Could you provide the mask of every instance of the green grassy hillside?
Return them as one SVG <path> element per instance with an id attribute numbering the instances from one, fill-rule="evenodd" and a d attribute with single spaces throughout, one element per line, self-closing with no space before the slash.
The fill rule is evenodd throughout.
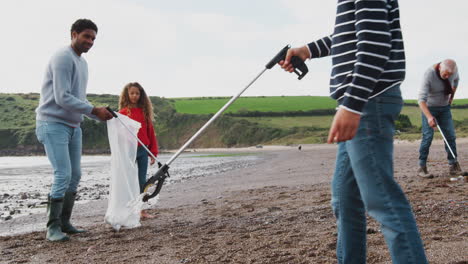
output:
<path id="1" fill-rule="evenodd" d="M 268 126 L 280 128 L 306 127 L 329 128 L 331 123 L 333 119 L 333 115 L 326 115 L 320 116 L 286 116 L 270 117 L 266 116 L 254 117 L 236 117 L 236 119 L 243 119 L 247 120 L 251 122 L 256 122 L 263 125 Z M 418 106 L 409 106 L 405 105 L 402 110 L 401 114 L 407 115 L 410 119 L 411 123 L 416 126 L 421 126 L 421 112 Z M 458 121 L 462 121 L 468 117 L 468 109 L 452 109 L 452 113 L 453 119 Z"/>
<path id="2" fill-rule="evenodd" d="M 325 142 L 335 111 L 335 102 L 328 97 L 295 96 L 291 97 L 251 97 L 241 98 L 228 110 L 228 114 L 222 116 L 199 138 L 190 147 L 225 147 L 248 146 L 260 144 L 292 144 L 321 143 Z M 154 107 L 156 121 L 155 126 L 161 148 L 166 149 L 174 149 L 179 147 L 190 137 L 216 112 L 227 102 L 230 98 L 189 98 L 167 99 L 156 97 L 150 97 Z M 18 154 L 23 155 L 29 153 L 43 153 L 42 146 L 37 141 L 35 134 L 35 109 L 39 102 L 39 94 L 0 94 L 0 111 L 4 114 L 0 116 L 0 155 Z M 397 122 L 397 129 L 401 132 L 397 137 L 401 139 L 420 139 L 421 114 L 415 100 L 409 100 L 403 108 L 401 117 Z M 83 143 L 85 151 L 92 153 L 108 150 L 107 130 L 104 123 L 86 119 L 81 126 L 83 130 Z M 459 99 L 454 102 L 454 106 L 452 110 L 458 137 L 468 137 L 468 99 Z M 117 110 L 118 95 L 94 95 L 90 94 L 87 99 L 94 105 L 101 106 L 108 105 Z"/>
<path id="3" fill-rule="evenodd" d="M 246 120 L 250 122 L 258 123 L 265 126 L 280 128 L 287 129 L 285 128 L 302 127 L 314 127 L 319 128 L 328 129 L 333 119 L 333 115 L 327 115 L 325 116 L 297 116 L 267 117 L 234 117 L 237 119 L 242 119 Z"/>
<path id="4" fill-rule="evenodd" d="M 0 129 L 11 128 L 18 128 L 35 127 L 35 113 L 34 111 L 38 104 L 39 99 L 39 95 L 37 94 L 17 95 L 19 94 L 5 94 L 4 96 L 0 96 L 0 109 L 2 113 L 0 116 Z"/>
<path id="5" fill-rule="evenodd" d="M 414 125 L 421 126 L 421 118 L 422 120 L 420 108 L 416 106 L 404 106 L 401 113 L 407 115 L 410 119 L 412 124 Z M 468 109 L 459 109 L 456 108 L 452 109 L 452 116 L 454 120 L 461 121 L 468 118 Z"/>
<path id="6" fill-rule="evenodd" d="M 0 111 L 3 113 L 0 117 L 0 129 L 22 128 L 35 127 L 35 110 L 39 103 L 39 94 L 34 93 L 28 94 L 0 94 Z M 118 107 L 118 96 L 114 95 L 89 95 L 87 99 L 94 105 L 103 106 L 107 105 L 115 109 Z"/>
<path id="7" fill-rule="evenodd" d="M 323 109 L 331 109 L 335 108 L 335 102 L 327 97 L 299 96 L 294 96 L 290 97 L 253 97 L 239 98 L 226 112 L 252 111 L 267 112 L 277 112 L 300 111 Z M 34 111 L 38 104 L 39 98 L 39 94 L 3 94 L 0 97 L 0 109 L 3 113 L 0 117 L 0 129 L 11 129 L 33 127 L 35 126 L 35 113 Z M 299 116 L 291 117 L 287 116 L 273 117 L 243 117 L 239 118 L 253 122 L 257 122 L 264 125 L 283 128 L 310 126 L 316 127 L 327 128 L 332 120 L 332 115 L 316 116 Z M 197 98 L 185 98 L 183 99 L 170 99 L 169 101 L 175 105 L 175 109 L 178 113 L 201 114 L 206 114 L 215 113 L 227 102 L 228 98 L 221 99 Z M 117 110 L 118 95 L 89 95 L 88 100 L 94 104 L 99 105 L 109 105 Z M 402 114 L 409 116 L 412 124 L 420 127 L 421 121 L 421 112 L 417 106 L 410 106 L 406 105 L 402 110 Z M 468 117 L 468 109 L 452 109 L 453 118 L 460 121 Z M 464 105 L 468 104 L 468 99 L 458 99 L 454 101 L 454 106 Z M 415 100 L 407 100 L 406 103 L 415 103 Z"/>

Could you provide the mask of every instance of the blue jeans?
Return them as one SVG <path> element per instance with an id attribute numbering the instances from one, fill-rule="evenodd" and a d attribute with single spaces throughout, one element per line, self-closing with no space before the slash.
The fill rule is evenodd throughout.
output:
<path id="1" fill-rule="evenodd" d="M 451 109 L 450 104 L 446 106 L 438 107 L 428 107 L 431 114 L 435 117 L 455 156 L 457 156 L 456 147 L 456 136 L 451 113 Z M 419 166 L 423 167 L 426 166 L 428 156 L 434 133 L 434 129 L 428 125 L 428 121 L 424 114 L 422 114 L 422 138 L 420 147 L 419 152 Z M 447 154 L 448 163 L 451 165 L 458 161 L 452 155 L 449 149 L 446 144 L 444 144 Z"/>
<path id="2" fill-rule="evenodd" d="M 76 192 L 81 178 L 81 168 L 80 164 L 81 160 L 82 142 L 82 132 L 80 127 L 71 127 L 62 123 L 45 121 L 36 121 L 36 135 L 39 142 L 43 144 L 48 158 L 53 168 L 54 176 L 50 194 L 51 198 L 63 198 L 66 192 Z"/>
<path id="3" fill-rule="evenodd" d="M 399 87 L 395 87 L 372 99 L 365 105 L 357 133 L 353 139 L 339 143 L 335 171 L 332 183 L 332 204 L 338 227 L 337 252 L 338 263 L 366 263 L 366 212 L 379 222 L 393 261 L 393 263 L 427 263 L 422 242 L 416 224 L 411 207 L 402 190 L 393 178 L 393 148 L 394 122 L 400 113 L 403 103 Z"/>
<path id="4" fill-rule="evenodd" d="M 142 146 L 138 146 L 137 151 L 137 155 L 136 160 L 138 167 L 138 177 L 140 189 L 140 193 L 143 193 L 143 187 L 146 182 L 147 171 L 148 167 L 148 153 Z"/>

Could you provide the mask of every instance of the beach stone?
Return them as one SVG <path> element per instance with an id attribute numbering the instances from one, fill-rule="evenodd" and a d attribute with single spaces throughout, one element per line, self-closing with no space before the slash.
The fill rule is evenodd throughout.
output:
<path id="1" fill-rule="evenodd" d="M 268 212 L 282 211 L 283 210 L 279 207 L 277 207 L 273 206 L 273 207 L 268 208 Z"/>
<path id="2" fill-rule="evenodd" d="M 22 199 L 24 199 L 22 200 L 28 199 L 28 195 L 26 193 L 22 193 L 20 197 Z"/>

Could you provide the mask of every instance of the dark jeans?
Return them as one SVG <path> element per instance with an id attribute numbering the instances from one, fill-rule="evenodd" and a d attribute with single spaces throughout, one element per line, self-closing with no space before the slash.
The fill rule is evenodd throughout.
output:
<path id="1" fill-rule="evenodd" d="M 457 156 L 456 147 L 456 136 L 451 113 L 451 109 L 450 105 L 440 107 L 428 107 L 430 112 L 436 119 L 439 125 L 455 156 Z M 426 166 L 427 159 L 429 154 L 429 150 L 431 145 L 434 133 L 434 129 L 428 125 L 428 121 L 424 114 L 422 114 L 422 138 L 420 147 L 419 152 L 419 166 L 423 167 Z M 448 162 L 450 165 L 456 163 L 456 158 L 452 157 L 449 149 L 445 143 L 445 150 L 446 148 Z"/>
<path id="2" fill-rule="evenodd" d="M 146 182 L 146 178 L 148 166 L 148 153 L 142 146 L 138 146 L 137 151 L 137 155 L 136 160 L 138 168 L 138 177 L 140 189 L 140 193 L 143 193 L 143 187 Z"/>

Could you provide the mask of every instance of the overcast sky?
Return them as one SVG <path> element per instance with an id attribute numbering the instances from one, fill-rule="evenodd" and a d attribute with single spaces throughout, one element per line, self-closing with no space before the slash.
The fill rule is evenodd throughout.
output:
<path id="1" fill-rule="evenodd" d="M 94 47 L 85 56 L 89 66 L 89 76 L 88 93 L 98 93 L 119 94 L 125 84 L 132 81 L 139 81 L 150 95 L 170 97 L 217 96 L 231 96 L 237 93 L 259 73 L 267 62 L 285 45 L 299 46 L 332 33 L 335 15 L 336 1 L 330 0 L 169 0 L 82 0 L 78 1 L 58 0 L 18 0 L 12 1 L 0 0 L 0 26 L 2 35 L 0 43 L 0 92 L 9 93 L 39 92 L 46 65 L 50 57 L 57 49 L 70 43 L 70 26 L 77 18 L 90 18 L 98 25 L 99 30 Z M 407 59 L 407 78 L 401 88 L 406 99 L 415 99 L 424 71 L 432 64 L 446 58 L 454 58 L 458 63 L 461 79 L 457 98 L 468 98 L 468 81 L 468 35 L 467 0 L 402 0 L 399 5 Z M 330 58 L 307 61 L 310 72 L 301 82 L 294 75 L 284 72 L 277 67 L 265 73 L 245 94 L 250 96 L 265 95 L 328 95 L 328 82 L 331 64 Z"/>

